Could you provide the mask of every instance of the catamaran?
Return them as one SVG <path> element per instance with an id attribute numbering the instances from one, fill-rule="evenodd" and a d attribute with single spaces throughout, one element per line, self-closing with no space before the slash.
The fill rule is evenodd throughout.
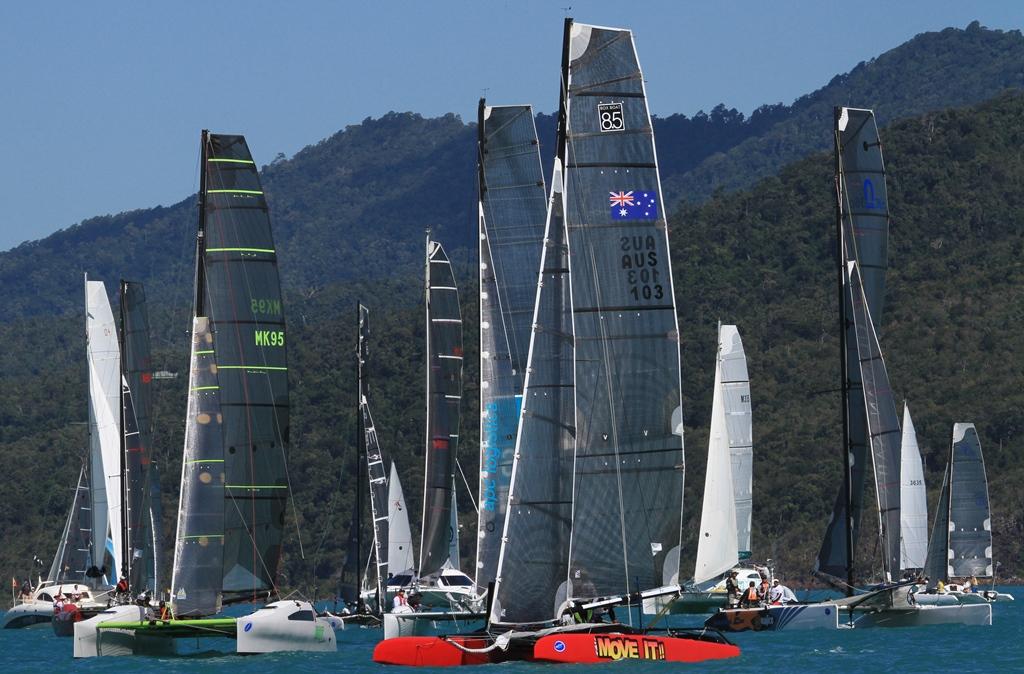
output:
<path id="1" fill-rule="evenodd" d="M 75 626 L 75 657 L 175 652 L 175 638 L 233 637 L 233 649 L 242 654 L 292 650 L 335 650 L 335 636 L 329 622 L 316 616 L 309 601 L 272 601 L 254 613 L 238 618 L 217 617 L 225 603 L 268 601 L 275 596 L 289 489 L 285 464 L 290 433 L 285 326 L 276 258 L 267 206 L 255 165 L 243 136 L 201 133 L 201 168 L 189 388 L 177 532 L 171 588 L 171 620 L 153 620 L 149 606 L 119 605 Z"/>
<path id="2" fill-rule="evenodd" d="M 928 592 L 918 592 L 914 598 L 920 603 L 986 603 L 996 601 L 1013 601 L 1012 595 L 997 592 L 993 587 L 989 590 L 973 587 L 967 590 L 964 582 L 956 582 L 956 578 L 990 580 L 994 587 L 994 569 L 992 555 L 991 513 L 986 471 L 979 436 L 973 423 L 955 423 L 953 430 L 951 448 L 927 554 L 925 572 L 928 579 Z M 942 592 L 937 591 L 938 582 L 945 584 Z"/>
<path id="3" fill-rule="evenodd" d="M 683 473 L 683 445 L 678 331 L 666 228 L 653 137 L 643 83 L 631 32 L 565 20 L 558 139 L 536 294 L 522 403 L 496 578 L 485 631 L 476 634 L 445 637 L 407 637 L 382 640 L 373 653 L 376 662 L 411 665 L 472 664 L 517 659 L 557 662 L 600 662 L 626 658 L 690 661 L 737 656 L 740 649 L 717 638 L 674 632 L 654 634 L 639 624 L 640 605 L 645 598 L 678 593 Z M 614 620 L 618 608 L 626 622 Z"/>

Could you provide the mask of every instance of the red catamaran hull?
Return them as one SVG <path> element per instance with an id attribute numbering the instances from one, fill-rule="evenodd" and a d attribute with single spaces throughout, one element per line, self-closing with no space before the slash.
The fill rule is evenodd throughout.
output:
<path id="1" fill-rule="evenodd" d="M 516 660 L 525 660 L 558 663 L 597 663 L 631 659 L 679 662 L 699 662 L 740 656 L 740 649 L 732 644 L 682 637 L 616 633 L 601 634 L 576 633 L 549 635 L 536 640 L 530 650 L 513 645 L 506 651 L 497 649 L 484 653 L 467 652 L 461 648 L 481 649 L 493 644 L 492 640 L 482 637 L 453 636 L 449 637 L 403 637 L 384 640 L 377 645 L 372 660 L 382 664 L 435 667 L 485 664 Z"/>

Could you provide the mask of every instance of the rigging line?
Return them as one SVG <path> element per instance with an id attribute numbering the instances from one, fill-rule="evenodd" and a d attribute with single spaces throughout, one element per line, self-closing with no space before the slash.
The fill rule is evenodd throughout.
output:
<path id="1" fill-rule="evenodd" d="M 479 509 L 467 479 L 460 462 L 456 457 L 456 464 L 465 486 L 471 502 L 477 515 L 479 516 Z"/>

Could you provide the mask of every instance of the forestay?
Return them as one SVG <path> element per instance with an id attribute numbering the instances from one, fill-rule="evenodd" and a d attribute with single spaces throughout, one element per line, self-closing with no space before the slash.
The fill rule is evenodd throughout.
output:
<path id="1" fill-rule="evenodd" d="M 652 129 L 642 76 L 630 31 L 568 22 L 563 110 L 566 117 L 564 197 L 575 347 L 576 438 L 568 598 L 586 599 L 657 587 L 678 573 L 683 479 L 683 443 L 675 428 L 681 419 L 679 342 L 669 249 Z"/>
<path id="2" fill-rule="evenodd" d="M 427 415 L 422 532 L 419 571 L 421 578 L 438 573 L 450 560 L 450 544 L 451 496 L 457 457 L 462 382 L 463 348 L 461 310 L 451 265 L 440 243 L 428 239 L 426 261 Z"/>
<path id="3" fill-rule="evenodd" d="M 223 587 L 226 600 L 252 600 L 275 592 L 289 492 L 286 474 L 286 460 L 290 433 L 285 318 L 282 304 L 276 254 L 268 210 L 256 167 L 243 136 L 211 134 L 204 132 L 200 251 L 202 256 L 197 273 L 196 315 L 207 315 L 217 336 L 216 347 L 225 454 L 225 539 Z"/>
<path id="4" fill-rule="evenodd" d="M 867 308 L 877 331 L 881 329 L 884 304 L 888 230 L 890 219 L 881 142 L 872 110 L 841 108 L 836 118 L 835 140 L 838 168 L 838 195 L 844 247 L 839 253 L 842 261 L 856 261 L 862 278 Z M 852 524 L 852 542 L 856 549 L 861 515 L 863 511 L 869 452 L 868 434 L 857 353 L 855 328 L 848 317 L 846 338 L 847 380 L 842 384 L 847 390 L 846 400 L 848 427 L 844 456 L 850 463 L 850 503 L 846 504 L 846 490 L 840 488 L 816 566 L 818 570 L 833 576 L 845 578 L 854 561 L 847 556 L 847 517 Z M 846 297 L 846 316 L 850 317 L 852 310 Z"/>
<path id="5" fill-rule="evenodd" d="M 478 119 L 480 310 L 480 471 L 476 574 L 476 585 L 484 587 L 495 578 L 508 497 L 508 491 L 522 400 L 522 393 L 530 339 L 530 322 L 533 312 L 546 213 L 546 199 L 537 134 L 531 105 L 489 106 L 481 98 Z"/>
<path id="6" fill-rule="evenodd" d="M 92 553 L 92 565 L 98 569 L 104 568 L 107 551 L 105 543 L 112 527 L 121 527 L 120 397 L 121 388 L 120 359 L 117 327 L 103 282 L 86 280 L 87 354 L 89 377 L 89 408 L 91 507 L 93 540 Z M 112 568 L 108 568 L 109 573 L 115 575 L 121 572 L 122 564 L 122 542 L 120 534 L 112 537 Z"/>
<path id="7" fill-rule="evenodd" d="M 901 450 L 901 491 L 900 495 L 901 513 L 900 527 L 901 535 L 901 570 L 914 569 L 924 569 L 928 544 L 927 500 L 924 481 L 922 461 L 915 430 L 908 405 L 904 404 Z"/>
<path id="8" fill-rule="evenodd" d="M 973 424 L 967 423 L 954 424 L 950 469 L 949 536 L 949 561 L 948 576 L 953 577 L 993 577 L 991 522 L 987 478 L 979 437 Z"/>
<path id="9" fill-rule="evenodd" d="M 171 611 L 176 618 L 214 615 L 221 610 L 225 520 L 224 504 L 225 476 L 225 456 L 223 440 L 223 417 L 214 338 L 208 318 L 199 316 L 193 318 L 188 398 L 177 529 L 171 589 Z"/>
<path id="10" fill-rule="evenodd" d="M 950 499 L 949 482 L 949 474 L 950 466 L 947 464 L 933 523 L 928 548 L 925 571 L 925 575 L 929 580 L 928 587 L 935 587 L 940 580 L 948 580 L 949 576 L 948 566 L 949 536 L 949 503 Z"/>

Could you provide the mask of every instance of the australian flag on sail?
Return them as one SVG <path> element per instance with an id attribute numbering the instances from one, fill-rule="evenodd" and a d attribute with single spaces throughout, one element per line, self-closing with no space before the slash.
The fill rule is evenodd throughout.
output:
<path id="1" fill-rule="evenodd" d="M 658 203 L 657 192 L 650 190 L 631 190 L 627 191 L 610 192 L 610 212 L 612 220 L 655 220 L 658 216 Z"/>

